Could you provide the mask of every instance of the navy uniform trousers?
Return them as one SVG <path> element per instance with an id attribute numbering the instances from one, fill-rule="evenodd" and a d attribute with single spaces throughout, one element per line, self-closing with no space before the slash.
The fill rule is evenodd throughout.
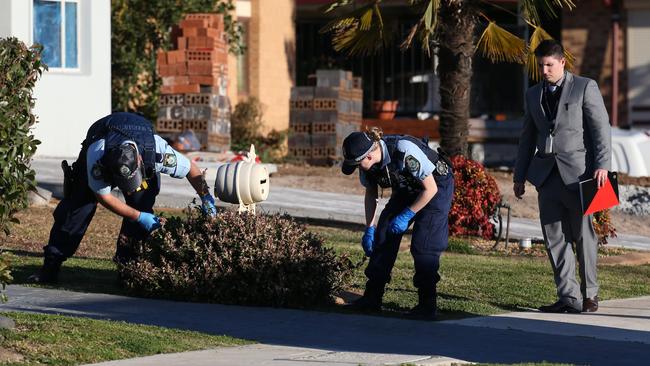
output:
<path id="1" fill-rule="evenodd" d="M 443 176 L 434 176 L 438 189 L 436 194 L 427 205 L 418 212 L 410 222 L 414 222 L 411 245 L 411 253 L 414 259 L 415 269 L 413 283 L 416 288 L 423 291 L 435 291 L 436 285 L 440 278 L 438 273 L 441 253 L 448 247 L 448 218 L 454 191 L 454 183 L 453 172 Z M 403 234 L 393 235 L 389 230 L 390 222 L 406 208 L 412 204 L 417 197 L 418 193 L 409 193 L 405 190 L 399 189 L 393 192 L 379 219 L 375 237 L 375 245 L 365 272 L 369 282 L 382 287 L 392 279 L 390 275 L 396 259 Z"/>
<path id="2" fill-rule="evenodd" d="M 74 255 L 95 213 L 97 205 L 97 200 L 93 191 L 89 188 L 87 179 L 86 156 L 87 148 L 82 148 L 79 157 L 73 165 L 73 171 L 74 181 L 70 191 L 69 197 L 64 197 L 57 206 L 53 214 L 55 221 L 51 229 L 48 243 L 44 248 L 45 256 L 56 260 L 63 261 Z M 123 264 L 134 258 L 133 249 L 129 242 L 133 240 L 139 241 L 145 238 L 149 233 L 136 222 L 123 219 L 117 242 L 117 247 L 114 261 Z M 153 177 L 147 180 L 148 188 L 125 196 L 126 204 L 140 211 L 153 213 L 153 207 L 160 188 L 160 178 L 158 172 Z"/>

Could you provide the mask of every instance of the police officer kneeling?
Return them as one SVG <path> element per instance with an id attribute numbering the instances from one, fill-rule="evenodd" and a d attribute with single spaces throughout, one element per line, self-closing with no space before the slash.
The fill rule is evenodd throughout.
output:
<path id="1" fill-rule="evenodd" d="M 433 319 L 436 313 L 437 282 L 441 279 L 438 273 L 440 257 L 448 244 L 448 219 L 454 188 L 454 181 L 449 160 L 431 149 L 424 141 L 405 135 L 388 135 L 383 137 L 379 128 L 366 132 L 355 132 L 346 137 L 343 143 L 344 160 L 341 171 L 348 176 L 359 166 L 360 183 L 365 187 L 365 212 L 367 228 L 362 238 L 362 247 L 370 259 L 364 275 L 368 278 L 363 297 L 352 303 L 351 307 L 364 311 L 380 311 L 385 286 L 391 279 L 391 272 L 397 256 L 402 236 L 410 224 L 414 223 L 411 245 L 411 253 L 414 259 L 415 271 L 413 282 L 418 291 L 419 303 L 410 313 L 414 317 Z M 380 216 L 376 227 L 374 222 L 379 188 L 392 188 L 391 196 Z"/>
<path id="2" fill-rule="evenodd" d="M 137 114 L 120 112 L 109 115 L 96 122 L 90 127 L 77 160 L 70 168 L 64 160 L 64 196 L 53 213 L 55 221 L 51 230 L 48 244 L 44 248 L 44 263 L 41 269 L 28 279 L 33 282 L 46 283 L 57 283 L 61 264 L 75 253 L 96 211 L 97 202 L 123 218 L 114 261 L 123 264 L 135 259 L 131 242 L 142 240 L 151 232 L 161 226 L 159 218 L 153 214 L 153 206 L 160 189 L 160 172 L 176 178 L 186 177 L 201 198 L 203 210 L 210 215 L 216 215 L 215 202 L 198 166 L 172 148 L 159 136 L 154 134 L 151 122 Z M 126 204 L 110 193 L 113 187 L 118 187 L 124 195 Z"/>

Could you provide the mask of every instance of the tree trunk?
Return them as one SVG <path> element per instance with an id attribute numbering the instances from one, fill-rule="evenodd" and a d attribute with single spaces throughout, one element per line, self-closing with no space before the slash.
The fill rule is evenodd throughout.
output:
<path id="1" fill-rule="evenodd" d="M 440 29 L 439 38 L 440 43 L 438 53 L 439 57 L 438 74 L 440 78 L 440 87 L 441 107 L 440 126 L 441 146 L 450 156 L 461 155 L 468 156 L 468 146 L 467 142 L 472 70 L 472 59 L 475 50 L 474 33 L 477 20 L 476 8 L 471 0 L 443 0 L 441 4 L 439 22 Z"/>

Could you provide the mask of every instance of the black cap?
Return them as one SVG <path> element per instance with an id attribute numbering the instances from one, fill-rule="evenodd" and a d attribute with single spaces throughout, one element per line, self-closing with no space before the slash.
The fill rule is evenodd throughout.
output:
<path id="1" fill-rule="evenodd" d="M 131 193 L 136 191 L 142 183 L 142 170 L 139 163 L 137 146 L 131 142 L 126 142 L 107 151 L 105 157 L 105 164 L 110 171 L 110 175 L 112 183 L 118 186 L 121 191 L 125 193 Z"/>
<path id="2" fill-rule="evenodd" d="M 353 132 L 345 138 L 342 145 L 344 161 L 343 161 L 341 169 L 343 174 L 348 175 L 352 174 L 363 159 L 373 150 L 374 142 L 369 135 L 364 132 Z"/>

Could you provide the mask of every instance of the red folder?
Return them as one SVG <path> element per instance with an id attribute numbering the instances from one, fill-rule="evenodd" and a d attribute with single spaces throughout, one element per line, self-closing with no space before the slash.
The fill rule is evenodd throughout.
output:
<path id="1" fill-rule="evenodd" d="M 579 183 L 582 208 L 583 215 L 589 215 L 615 206 L 619 204 L 619 196 L 617 178 L 617 172 L 608 172 L 608 178 L 605 183 L 601 188 L 597 188 L 597 181 L 594 179 L 588 179 Z"/>

